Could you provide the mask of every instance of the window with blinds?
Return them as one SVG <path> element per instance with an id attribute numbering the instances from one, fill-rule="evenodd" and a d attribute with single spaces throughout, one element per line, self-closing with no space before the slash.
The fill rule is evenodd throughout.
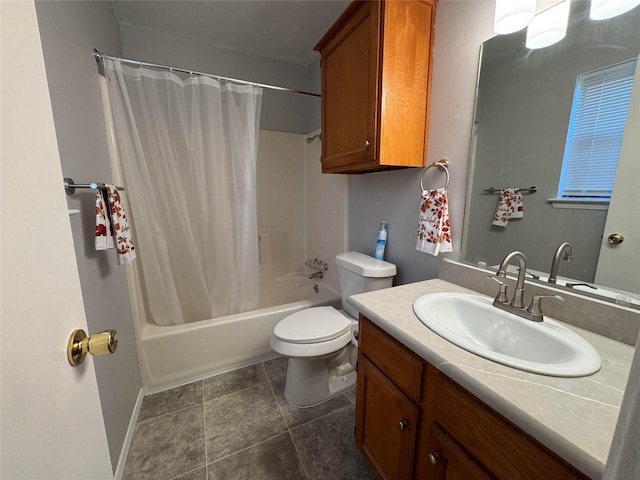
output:
<path id="1" fill-rule="evenodd" d="M 636 58 L 628 61 L 591 72 L 579 75 L 577 79 L 559 186 L 558 199 L 591 199 L 609 200 L 611 195 L 630 99 L 636 65 Z"/>

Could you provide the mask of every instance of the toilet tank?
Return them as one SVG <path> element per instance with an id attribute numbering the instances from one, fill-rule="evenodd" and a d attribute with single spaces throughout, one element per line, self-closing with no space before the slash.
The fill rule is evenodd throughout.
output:
<path id="1" fill-rule="evenodd" d="M 338 268 L 339 280 L 342 302 L 342 307 L 354 318 L 358 318 L 358 311 L 345 301 L 349 296 L 370 291 L 391 287 L 393 278 L 397 272 L 396 265 L 382 260 L 377 260 L 370 256 L 357 252 L 345 252 L 336 256 L 336 265 Z"/>

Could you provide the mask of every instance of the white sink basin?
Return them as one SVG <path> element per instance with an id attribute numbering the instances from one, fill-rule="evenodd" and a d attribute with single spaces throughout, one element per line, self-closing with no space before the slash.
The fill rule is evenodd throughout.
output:
<path id="1" fill-rule="evenodd" d="M 414 302 L 413 309 L 418 318 L 429 328 L 445 339 L 466 350 L 493 361 L 522 370 L 547 375 L 563 377 L 578 377 L 593 374 L 601 368 L 601 360 L 599 354 L 589 343 L 577 334 L 557 322 L 546 317 L 543 322 L 533 322 L 494 307 L 491 299 L 477 295 L 448 292 L 423 295 Z"/>

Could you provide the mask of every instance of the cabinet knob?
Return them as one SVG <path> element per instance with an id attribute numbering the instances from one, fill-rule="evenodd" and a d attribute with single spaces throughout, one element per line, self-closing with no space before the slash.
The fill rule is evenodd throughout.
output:
<path id="1" fill-rule="evenodd" d="M 402 420 L 397 422 L 397 428 L 402 432 L 404 432 L 407 426 L 408 425 L 406 421 Z"/>
<path id="2" fill-rule="evenodd" d="M 428 460 L 430 464 L 434 466 L 438 465 L 440 458 L 439 454 L 436 452 L 429 452 L 427 455 Z"/>
<path id="3" fill-rule="evenodd" d="M 366 140 L 363 142 L 363 146 L 366 148 L 370 146 L 370 142 L 367 140 Z"/>

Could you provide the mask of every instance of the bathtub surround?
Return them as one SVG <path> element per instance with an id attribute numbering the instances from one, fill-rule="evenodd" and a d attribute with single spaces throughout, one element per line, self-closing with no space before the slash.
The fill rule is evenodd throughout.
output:
<path id="1" fill-rule="evenodd" d="M 293 407 L 286 402 L 283 395 L 287 359 L 278 358 L 145 397 L 138 420 L 123 479 L 200 479 L 248 478 L 318 480 L 346 478 L 373 479 L 373 475 L 353 443 L 353 432 L 355 392 L 351 390 L 315 407 L 301 409 Z"/>
<path id="2" fill-rule="evenodd" d="M 286 303 L 302 298 L 283 299 L 279 301 L 273 296 L 283 289 L 274 284 L 274 280 L 289 275 L 302 275 L 304 266 L 306 234 L 305 189 L 305 143 L 298 134 L 261 130 L 258 137 L 257 177 L 257 209 L 260 261 L 260 308 Z"/>

